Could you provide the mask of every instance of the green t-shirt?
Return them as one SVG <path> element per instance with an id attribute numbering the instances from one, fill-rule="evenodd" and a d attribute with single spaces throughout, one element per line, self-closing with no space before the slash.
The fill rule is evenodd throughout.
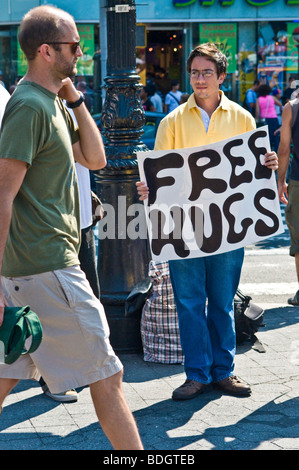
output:
<path id="1" fill-rule="evenodd" d="M 32 82 L 21 81 L 8 103 L 2 124 L 0 143 L 0 158 L 14 159 L 26 162 L 28 167 L 23 183 L 14 201 L 9 235 L 4 254 L 2 274 L 7 277 L 15 277 L 36 274 L 79 264 L 78 257 L 80 238 L 80 213 L 78 187 L 72 150 L 72 144 L 79 140 L 79 134 L 70 115 L 57 95 Z"/>

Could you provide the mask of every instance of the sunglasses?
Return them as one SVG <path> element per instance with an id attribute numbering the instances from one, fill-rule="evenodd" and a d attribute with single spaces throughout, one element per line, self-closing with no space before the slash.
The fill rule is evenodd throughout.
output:
<path id="1" fill-rule="evenodd" d="M 71 46 L 71 50 L 73 54 L 75 54 L 80 46 L 80 42 L 48 42 L 47 44 L 51 45 L 62 44 L 67 44 Z"/>

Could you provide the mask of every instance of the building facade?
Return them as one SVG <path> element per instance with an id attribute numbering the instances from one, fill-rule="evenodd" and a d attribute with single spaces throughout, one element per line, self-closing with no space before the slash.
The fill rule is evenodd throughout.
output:
<path id="1" fill-rule="evenodd" d="M 138 27 L 136 55 L 136 64 L 143 83 L 150 78 L 154 80 L 159 90 L 164 94 L 169 90 L 171 81 L 176 79 L 180 81 L 182 91 L 189 92 L 190 88 L 188 76 L 185 69 L 186 59 L 191 49 L 197 44 L 208 41 L 217 43 L 228 58 L 229 64 L 227 77 L 224 84 L 224 89 L 228 96 L 238 102 L 242 102 L 246 91 L 258 77 L 262 83 L 274 84 L 283 91 L 287 86 L 290 76 L 298 77 L 298 55 L 299 45 L 296 41 L 299 31 L 299 0 L 147 0 L 143 3 L 136 2 L 136 12 Z M 4 83 L 8 87 L 24 74 L 26 62 L 18 46 L 17 39 L 18 26 L 23 16 L 31 7 L 52 2 L 28 0 L 0 0 L 0 69 Z M 79 64 L 79 74 L 89 77 L 92 87 L 92 78 L 94 70 L 94 53 L 101 49 L 100 18 L 103 18 L 105 1 L 99 0 L 89 0 L 87 8 L 85 2 L 69 0 L 57 0 L 52 3 L 66 10 L 73 15 L 78 26 L 84 55 Z M 125 0 L 120 0 L 119 4 L 126 4 Z"/>

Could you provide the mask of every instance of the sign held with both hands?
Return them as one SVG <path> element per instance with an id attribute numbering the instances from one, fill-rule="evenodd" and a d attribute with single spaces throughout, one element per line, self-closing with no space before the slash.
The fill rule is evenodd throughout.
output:
<path id="1" fill-rule="evenodd" d="M 149 189 L 149 197 L 144 202 L 152 259 L 158 261 L 199 257 L 228 252 L 255 243 L 283 232 L 280 208 L 274 172 L 264 165 L 264 156 L 270 149 L 267 126 L 216 143 L 194 148 L 161 151 L 139 152 L 137 156 L 140 176 L 140 180 L 145 182 Z"/>

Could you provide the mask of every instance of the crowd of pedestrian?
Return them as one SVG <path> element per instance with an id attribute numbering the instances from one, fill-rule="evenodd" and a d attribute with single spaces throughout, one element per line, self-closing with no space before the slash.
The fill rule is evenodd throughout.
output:
<path id="1" fill-rule="evenodd" d="M 156 85 L 152 79 L 149 79 L 147 85 L 143 87 L 140 93 L 141 102 L 145 111 L 157 112 L 167 114 L 176 109 L 179 105 L 183 103 L 188 99 L 189 95 L 188 93 L 183 93 L 180 89 L 180 83 L 177 79 L 172 81 L 170 90 L 164 95 L 159 91 L 157 89 Z"/>
<path id="2" fill-rule="evenodd" d="M 280 131 L 282 123 L 282 112 L 285 105 L 291 100 L 296 99 L 298 92 L 299 85 L 298 82 L 294 76 L 290 76 L 288 82 L 288 86 L 283 92 L 278 84 L 277 74 L 273 74 L 273 76 L 269 83 L 262 80 L 256 79 L 251 87 L 246 91 L 243 103 L 243 107 L 251 112 L 255 119 L 258 127 L 264 125 L 268 125 L 271 149 L 277 152 L 278 150 L 280 138 Z"/>

